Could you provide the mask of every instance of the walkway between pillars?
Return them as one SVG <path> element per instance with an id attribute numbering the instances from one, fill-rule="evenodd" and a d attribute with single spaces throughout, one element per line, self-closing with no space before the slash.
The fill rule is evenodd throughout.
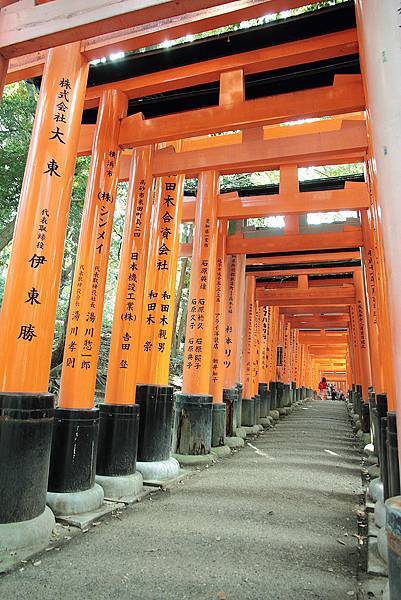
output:
<path id="1" fill-rule="evenodd" d="M 168 492 L 161 492 L 68 542 L 58 551 L 44 553 L 38 566 L 27 564 L 22 572 L 17 571 L 0 579 L 0 597 L 9 599 L 52 600 L 56 598 L 110 600 L 216 600 L 221 597 L 230 600 L 339 600 L 357 596 L 356 574 L 359 557 L 356 535 L 356 514 L 360 484 L 359 457 L 347 419 L 344 403 L 327 401 L 307 403 L 238 454 L 195 476 Z"/>

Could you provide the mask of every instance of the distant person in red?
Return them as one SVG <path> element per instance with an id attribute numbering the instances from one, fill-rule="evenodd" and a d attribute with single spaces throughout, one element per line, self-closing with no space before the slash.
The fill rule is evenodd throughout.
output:
<path id="1" fill-rule="evenodd" d="M 323 377 L 318 386 L 319 390 L 322 400 L 326 400 L 327 398 L 327 382 L 325 377 Z"/>

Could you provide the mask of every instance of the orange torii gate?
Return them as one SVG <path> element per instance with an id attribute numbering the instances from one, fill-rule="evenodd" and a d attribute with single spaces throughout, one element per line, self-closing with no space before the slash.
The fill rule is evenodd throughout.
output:
<path id="1" fill-rule="evenodd" d="M 347 373 L 347 386 L 360 386 L 365 406 L 372 382 L 378 392 L 388 391 L 390 408 L 395 408 L 390 331 L 382 237 L 393 268 L 398 272 L 392 236 L 381 230 L 381 202 L 386 205 L 385 185 L 374 169 L 375 150 L 367 131 L 381 139 L 371 120 L 365 121 L 365 87 L 377 116 L 383 103 L 372 91 L 372 59 L 368 53 L 366 76 L 334 73 L 333 83 L 254 99 L 245 95 L 246 77 L 357 52 L 358 38 L 355 27 L 268 47 L 210 59 L 86 88 L 89 62 L 117 48 L 127 51 L 160 42 L 168 32 L 180 36 L 263 14 L 304 5 L 303 0 L 181 0 L 144 0 L 137 10 L 127 1 L 101 6 L 90 0 L 83 14 L 75 0 L 69 8 L 63 0 L 34 4 L 0 1 L 0 84 L 43 74 L 37 113 L 20 203 L 0 323 L 2 364 L 0 413 L 15 418 L 14 410 L 29 414 L 37 428 L 25 447 L 25 424 L 14 424 L 18 435 L 13 445 L 0 435 L 0 477 L 4 481 L 13 470 L 19 473 L 11 492 L 0 490 L 0 527 L 40 520 L 44 545 L 54 521 L 45 506 L 51 435 L 54 428 L 48 501 L 56 512 L 80 510 L 101 504 L 103 488 L 108 496 L 117 495 L 115 482 L 131 493 L 136 489 L 136 446 L 139 437 L 139 469 L 147 479 L 159 480 L 178 473 L 178 461 L 169 457 L 173 391 L 168 382 L 175 272 L 179 253 L 192 257 L 192 265 L 182 391 L 178 398 L 173 449 L 183 464 L 186 456 L 208 456 L 212 444 L 225 445 L 224 400 L 237 406 L 234 424 L 255 427 L 259 415 L 267 419 L 266 406 L 283 414 L 294 399 L 312 392 L 319 374 L 338 368 Z M 91 154 L 92 160 L 73 286 L 59 406 L 53 419 L 53 398 L 47 391 L 57 295 L 75 156 Z M 100 437 L 98 411 L 93 405 L 104 287 L 117 181 L 130 181 L 114 318 L 105 402 L 100 407 Z M 130 100 L 216 82 L 219 100 L 209 106 L 153 116 L 129 111 Z M 346 182 L 344 189 L 300 192 L 297 171 L 302 166 L 364 162 L 368 155 L 367 182 Z M 259 196 L 220 192 L 219 175 L 280 169 L 280 186 L 277 193 Z M 360 211 L 361 225 L 344 225 L 341 231 L 301 232 L 297 216 L 310 212 L 347 210 Z M 233 234 L 229 222 L 281 214 L 287 217 L 284 235 L 252 237 L 237 227 Z M 195 222 L 194 244 L 179 247 L 180 221 Z M 198 177 L 197 199 L 183 196 L 184 177 Z M 82 109 L 98 109 L 96 125 L 81 124 Z M 397 315 L 396 282 L 390 281 L 391 315 Z M 361 40 L 370 18 L 359 5 Z M 282 277 L 290 264 L 293 278 L 286 283 L 262 280 Z M 284 122 L 310 118 L 318 121 L 283 127 Z M 343 267 L 334 261 L 362 261 Z M 238 395 L 243 385 L 242 415 Z M 315 334 L 304 331 L 310 328 L 327 332 Z M 138 434 L 138 405 L 142 408 Z"/>

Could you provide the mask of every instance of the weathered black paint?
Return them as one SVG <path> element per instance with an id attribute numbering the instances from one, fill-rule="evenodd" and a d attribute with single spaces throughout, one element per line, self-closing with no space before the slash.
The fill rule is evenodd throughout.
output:
<path id="1" fill-rule="evenodd" d="M 284 406 L 284 384 L 281 382 L 276 382 L 277 392 L 277 408 L 283 408 Z"/>
<path id="2" fill-rule="evenodd" d="M 386 525 L 388 544 L 388 572 L 389 580 L 390 600 L 398 600 L 401 596 L 401 503 L 399 497 L 391 497 L 386 503 Z"/>
<path id="3" fill-rule="evenodd" d="M 171 438 L 174 409 L 174 402 L 173 387 L 166 385 L 153 385 L 139 384 L 136 389 L 136 402 L 140 407 L 140 416 L 139 427 L 137 460 L 143 462 L 148 462 L 166 460 L 170 457 L 171 449 Z"/>
<path id="4" fill-rule="evenodd" d="M 277 406 L 277 382 L 273 381 L 270 381 L 269 386 L 269 387 L 271 394 L 271 410 L 276 410 Z"/>
<path id="5" fill-rule="evenodd" d="M 267 416 L 269 416 L 269 412 L 272 410 L 271 405 L 271 391 L 268 389 L 267 388 L 266 395 L 266 404 L 267 408 L 266 413 L 267 411 Z"/>
<path id="6" fill-rule="evenodd" d="M 260 397 L 257 393 L 254 397 L 255 415 L 255 424 L 259 424 L 260 422 Z"/>
<path id="7" fill-rule="evenodd" d="M 0 524 L 18 522 L 32 519 L 42 514 L 45 509 L 54 409 L 54 396 L 50 394 L 10 393 L 2 392 L 0 396 Z"/>
<path id="8" fill-rule="evenodd" d="M 99 433 L 97 454 L 96 473 L 103 476 L 125 476 L 135 473 L 138 443 L 140 406 L 136 404 L 128 405 L 105 404 L 99 404 Z"/>
<path id="9" fill-rule="evenodd" d="M 212 409 L 212 438 L 211 443 L 212 447 L 222 446 L 225 444 L 226 426 L 226 405 L 223 403 L 214 403 Z"/>
<path id="10" fill-rule="evenodd" d="M 230 437 L 235 435 L 235 430 L 237 426 L 236 419 L 235 406 L 238 401 L 238 392 L 237 388 L 223 388 L 223 401 L 225 405 L 226 413 L 226 436 Z"/>
<path id="11" fill-rule="evenodd" d="M 236 421 L 236 427 L 240 427 L 242 422 L 242 406 L 243 390 L 243 386 L 241 383 L 237 383 L 236 386 L 238 394 L 237 397 L 237 401 L 235 409 Z"/>
<path id="12" fill-rule="evenodd" d="M 174 452 L 178 454 L 189 455 L 202 455 L 209 454 L 211 449 L 212 433 L 212 395 L 206 395 L 190 394 L 178 393 L 176 397 L 175 430 L 173 446 Z"/>
<path id="13" fill-rule="evenodd" d="M 99 426 L 99 412 L 98 408 L 88 409 L 72 409 L 56 408 L 55 413 L 53 431 L 48 488 L 49 492 L 60 492 L 64 493 L 84 491 L 93 487 L 95 483 L 96 458 Z"/>
<path id="14" fill-rule="evenodd" d="M 389 497 L 398 496 L 400 495 L 400 475 L 399 470 L 398 447 L 397 433 L 396 414 L 395 412 L 389 411 L 387 417 L 387 441 L 388 475 L 388 479 Z"/>
<path id="15" fill-rule="evenodd" d="M 268 388 L 267 383 L 259 383 L 258 388 L 258 392 L 260 399 L 260 418 L 266 418 L 268 415 Z"/>
<path id="16" fill-rule="evenodd" d="M 254 426 L 256 423 L 255 402 L 254 398 L 249 399 L 243 398 L 242 401 L 242 420 L 241 425 L 246 426 Z"/>

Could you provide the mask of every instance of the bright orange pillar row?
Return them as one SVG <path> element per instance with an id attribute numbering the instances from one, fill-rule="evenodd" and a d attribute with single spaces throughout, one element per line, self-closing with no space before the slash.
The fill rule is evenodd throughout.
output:
<path id="1" fill-rule="evenodd" d="M 138 354 L 138 362 L 137 379 L 138 383 L 158 385 L 167 385 L 168 381 L 174 310 L 175 285 L 179 248 L 180 227 L 183 198 L 184 175 L 172 176 L 157 179 L 156 183 L 155 202 L 153 208 L 149 249 L 143 307 L 140 323 L 141 327 Z"/>
<path id="2" fill-rule="evenodd" d="M 182 392 L 189 394 L 209 394 L 212 338 L 212 326 L 214 306 L 215 278 L 215 269 L 217 246 L 217 213 L 216 198 L 218 182 L 218 177 L 215 171 L 201 173 L 198 180 L 198 189 L 195 222 L 191 277 L 189 295 L 185 345 Z"/>
<path id="3" fill-rule="evenodd" d="M 80 51 L 80 42 L 49 50 L 44 72 L 21 193 L 7 281 L 3 298 L 0 328 L 1 391 L 12 392 L 47 392 L 54 332 L 54 326 L 68 215 L 88 69 L 88 64 Z"/>
<path id="4" fill-rule="evenodd" d="M 116 299 L 109 357 L 105 402 L 112 404 L 132 404 L 135 399 L 137 376 L 137 363 L 139 339 L 148 252 L 153 180 L 151 170 L 152 148 L 149 146 L 137 149 L 133 152 L 120 262 Z"/>
<path id="5" fill-rule="evenodd" d="M 213 402 L 218 403 L 223 402 L 225 346 L 225 333 L 226 301 L 227 267 L 226 252 L 227 230 L 227 220 L 219 220 L 217 233 L 218 239 L 217 246 L 216 267 L 215 291 L 213 321 L 212 358 L 210 376 L 210 393 L 213 398 Z"/>
<path id="6" fill-rule="evenodd" d="M 102 321 L 103 307 L 117 190 L 120 152 L 118 145 L 118 138 L 121 120 L 127 110 L 128 98 L 117 90 L 107 90 L 103 95 L 99 109 L 96 133 L 93 144 L 92 157 L 82 219 L 79 243 L 76 259 L 66 337 L 59 397 L 59 405 L 64 408 L 89 408 L 93 406 Z"/>

